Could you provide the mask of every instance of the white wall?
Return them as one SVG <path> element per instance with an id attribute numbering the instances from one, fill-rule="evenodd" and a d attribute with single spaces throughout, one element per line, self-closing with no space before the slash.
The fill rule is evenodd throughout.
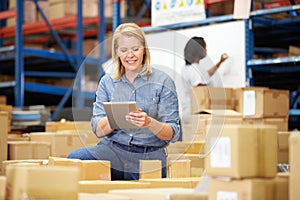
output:
<path id="1" fill-rule="evenodd" d="M 207 44 L 208 57 L 200 61 L 202 67 L 209 68 L 215 64 L 219 60 L 222 53 L 227 53 L 229 57 L 221 66 L 218 71 L 214 76 L 213 79 L 216 86 L 229 87 L 245 87 L 245 28 L 244 21 L 235 21 L 233 22 L 220 23 L 212 25 L 190 28 L 173 31 L 169 30 L 162 32 L 150 34 L 146 35 L 151 54 L 151 63 L 155 66 L 169 73 L 174 79 L 178 75 L 180 76 L 179 72 L 184 64 L 183 53 L 184 46 L 189 39 L 194 36 L 199 36 L 204 38 Z"/>

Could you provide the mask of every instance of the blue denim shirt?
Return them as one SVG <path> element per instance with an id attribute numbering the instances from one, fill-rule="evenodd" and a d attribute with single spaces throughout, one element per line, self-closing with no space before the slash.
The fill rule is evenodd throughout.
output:
<path id="1" fill-rule="evenodd" d="M 91 120 L 92 129 L 95 133 L 96 131 L 97 124 L 101 118 L 105 117 L 107 115 L 101 102 L 114 101 L 136 101 L 139 107 L 151 117 L 161 122 L 169 124 L 173 130 L 173 138 L 169 141 L 164 141 L 155 136 L 155 135 L 146 128 L 134 129 L 116 129 L 105 138 L 122 144 L 129 145 L 163 147 L 169 144 L 167 143 L 177 141 L 180 135 L 178 104 L 178 99 L 174 82 L 167 74 L 157 69 L 152 68 L 152 76 L 144 76 L 138 75 L 135 79 L 133 84 L 130 83 L 125 76 L 124 76 L 118 80 L 114 80 L 109 74 L 104 75 L 100 80 L 96 94 L 96 100 L 93 105 L 93 116 Z"/>

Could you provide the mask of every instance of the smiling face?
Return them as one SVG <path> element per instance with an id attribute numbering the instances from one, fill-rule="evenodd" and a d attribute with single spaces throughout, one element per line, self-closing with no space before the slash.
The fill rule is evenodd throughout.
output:
<path id="1" fill-rule="evenodd" d="M 142 67 L 144 52 L 144 48 L 141 43 L 136 37 L 124 35 L 121 35 L 118 41 L 117 54 L 122 64 L 125 69 L 125 73 L 138 73 L 141 71 Z"/>

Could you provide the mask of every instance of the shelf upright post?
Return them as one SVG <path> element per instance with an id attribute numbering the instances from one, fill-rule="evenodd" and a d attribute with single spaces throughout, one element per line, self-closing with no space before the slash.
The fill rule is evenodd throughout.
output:
<path id="1" fill-rule="evenodd" d="M 131 9 L 130 11 L 131 5 L 131 0 L 126 0 L 126 6 L 127 4 L 126 13 L 126 17 L 131 17 Z"/>
<path id="2" fill-rule="evenodd" d="M 17 15 L 16 20 L 16 30 L 15 49 L 16 53 L 15 54 L 15 79 L 16 84 L 14 90 L 15 106 L 18 107 L 22 108 L 24 104 L 24 61 L 23 40 L 23 35 L 22 26 L 23 22 L 24 6 L 24 1 L 22 0 L 16 0 Z"/>
<path id="3" fill-rule="evenodd" d="M 82 4 L 82 0 L 77 0 L 77 36 L 76 34 L 77 42 L 77 46 L 76 44 L 77 52 L 77 76 L 75 84 L 76 84 L 75 94 L 76 96 L 76 107 L 79 108 L 83 108 L 84 104 L 84 95 L 82 91 L 82 85 L 84 78 L 84 72 L 85 74 L 84 66 L 81 66 L 83 59 L 83 27 L 82 20 L 83 22 Z"/>
<path id="4" fill-rule="evenodd" d="M 98 27 L 98 37 L 99 47 L 98 45 L 99 50 L 99 54 L 98 71 L 98 75 L 99 79 L 105 73 L 103 70 L 102 64 L 104 63 L 106 59 L 105 50 L 105 39 L 106 27 L 105 10 L 104 0 L 99 0 L 99 4 L 98 8 L 100 20 L 100 24 Z"/>
<path id="5" fill-rule="evenodd" d="M 140 21 L 142 17 L 145 13 L 148 9 L 149 10 L 151 11 L 151 0 L 143 0 L 143 6 L 141 10 L 139 12 L 135 20 L 135 22 L 136 22 Z"/>
<path id="6" fill-rule="evenodd" d="M 248 19 L 245 19 L 245 46 L 246 44 L 245 50 L 246 48 L 245 57 L 246 61 L 245 59 L 246 81 L 246 86 L 252 86 L 254 85 L 252 71 L 248 64 L 248 61 L 253 58 L 254 50 L 254 35 L 253 31 L 252 22 L 251 18 Z"/>
<path id="7" fill-rule="evenodd" d="M 114 0 L 113 3 L 113 30 L 115 30 L 116 29 L 118 25 L 122 23 L 121 20 L 121 16 L 120 12 L 121 14 L 120 7 L 120 1 L 122 0 Z"/>
<path id="8" fill-rule="evenodd" d="M 7 0 L 2 0 L 0 3 L 0 12 L 3 11 L 7 10 Z M 4 27 L 5 25 L 6 27 L 6 20 L 0 20 L 0 28 Z M 0 47 L 4 46 L 3 45 L 3 40 L 4 39 L 0 38 Z"/>

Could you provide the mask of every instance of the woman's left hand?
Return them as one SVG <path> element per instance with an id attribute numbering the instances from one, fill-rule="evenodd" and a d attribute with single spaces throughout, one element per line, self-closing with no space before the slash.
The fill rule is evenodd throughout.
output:
<path id="1" fill-rule="evenodd" d="M 151 122 L 151 118 L 146 114 L 148 113 L 141 111 L 143 110 L 139 108 L 138 111 L 132 112 L 131 112 L 127 115 L 126 116 L 126 120 L 136 126 L 142 128 L 148 127 L 149 126 Z"/>

